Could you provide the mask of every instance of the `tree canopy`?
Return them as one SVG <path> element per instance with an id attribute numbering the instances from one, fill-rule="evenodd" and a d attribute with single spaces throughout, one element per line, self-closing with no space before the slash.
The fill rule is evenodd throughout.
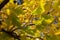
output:
<path id="1" fill-rule="evenodd" d="M 0 4 L 2 3 L 6 5 L 4 5 L 1 8 L 1 5 L 0 6 L 0 40 L 60 40 L 60 0 L 8 0 L 10 1 L 6 3 L 6 4 L 3 1 L 5 0 L 0 0 L 0 3 Z"/>

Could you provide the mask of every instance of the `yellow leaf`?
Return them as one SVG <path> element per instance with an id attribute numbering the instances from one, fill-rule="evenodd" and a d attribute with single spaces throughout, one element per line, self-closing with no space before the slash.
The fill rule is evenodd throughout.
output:
<path id="1" fill-rule="evenodd" d="M 60 31 L 58 31 L 54 34 L 56 35 L 60 35 Z"/>
<path id="2" fill-rule="evenodd" d="M 52 19 L 44 20 L 49 24 L 53 21 L 53 17 Z"/>
<path id="3" fill-rule="evenodd" d="M 40 31 L 38 30 L 37 29 L 35 35 L 36 37 L 41 35 L 39 35 L 40 33 Z"/>
<path id="4" fill-rule="evenodd" d="M 46 0 L 40 0 L 40 5 L 43 10 L 42 11 L 42 12 L 46 11 L 44 9 L 44 7 Z"/>
<path id="5" fill-rule="evenodd" d="M 10 3 L 13 3 L 14 0 L 10 0 Z"/>
<path id="6" fill-rule="evenodd" d="M 44 19 L 43 17 L 41 20 L 34 21 L 32 22 L 36 25 L 40 25 Z"/>
<path id="7" fill-rule="evenodd" d="M 30 20 L 26 19 L 25 22 L 28 22 Z"/>
<path id="8" fill-rule="evenodd" d="M 10 15 L 10 9 L 6 9 L 7 15 Z"/>

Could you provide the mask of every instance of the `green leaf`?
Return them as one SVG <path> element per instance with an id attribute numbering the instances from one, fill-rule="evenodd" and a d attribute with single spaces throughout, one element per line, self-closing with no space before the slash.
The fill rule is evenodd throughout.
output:
<path id="1" fill-rule="evenodd" d="M 25 14 L 24 13 L 22 9 L 18 7 L 19 8 L 14 9 L 16 8 L 11 8 L 9 9 L 13 12 L 12 13 L 18 14 L 17 15 L 21 14 Z"/>
<path id="2" fill-rule="evenodd" d="M 29 33 L 27 34 L 34 35 L 36 31 L 36 29 L 32 30 L 30 29 L 25 32 Z"/>
<path id="3" fill-rule="evenodd" d="M 20 8 L 15 8 L 17 9 L 12 9 L 12 12 L 18 15 L 21 14 L 23 14 L 23 10 Z"/>
<path id="4" fill-rule="evenodd" d="M 46 26 L 48 24 L 44 21 L 46 20 L 43 20 L 41 25 Z"/>
<path id="5" fill-rule="evenodd" d="M 57 39 L 59 38 L 55 35 L 46 35 L 47 40 L 60 40 L 60 39 Z"/>
<path id="6" fill-rule="evenodd" d="M 4 32 L 3 31 L 1 35 L 0 33 L 0 40 L 12 40 L 12 37 L 8 34 Z"/>
<path id="7" fill-rule="evenodd" d="M 12 24 L 19 27 L 19 29 L 21 25 L 19 19 L 15 16 L 17 15 L 11 14 L 10 16 L 11 18 Z"/>
<path id="8" fill-rule="evenodd" d="M 42 17 L 46 18 L 44 19 L 48 19 L 53 18 L 49 15 L 43 15 Z"/>
<path id="9" fill-rule="evenodd" d="M 33 10 L 32 14 L 41 14 L 42 13 L 42 9 L 39 5 L 35 10 Z"/>
<path id="10" fill-rule="evenodd" d="M 8 26 L 10 26 L 11 22 L 9 19 L 6 19 L 5 22 L 7 25 Z"/>
<path id="11" fill-rule="evenodd" d="M 40 30 L 40 31 L 44 29 L 45 28 L 41 25 L 35 25 L 37 26 L 36 29 Z"/>

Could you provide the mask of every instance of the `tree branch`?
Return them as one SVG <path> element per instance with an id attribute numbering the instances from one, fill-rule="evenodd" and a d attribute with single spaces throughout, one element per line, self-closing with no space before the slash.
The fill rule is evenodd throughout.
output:
<path id="1" fill-rule="evenodd" d="M 9 1 L 10 0 L 8 0 L 4 0 L 0 5 L 0 12 L 1 10 Z"/>

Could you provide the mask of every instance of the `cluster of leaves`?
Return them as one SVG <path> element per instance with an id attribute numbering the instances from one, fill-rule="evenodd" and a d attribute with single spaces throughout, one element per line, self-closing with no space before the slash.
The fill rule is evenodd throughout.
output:
<path id="1" fill-rule="evenodd" d="M 5 21 L 3 22 L 2 23 L 1 28 L 3 28 L 7 30 L 11 29 L 11 27 L 15 26 L 15 28 L 20 28 L 14 31 L 16 34 L 21 36 L 21 38 L 19 39 L 24 40 L 38 40 L 40 37 L 41 39 L 40 40 L 42 39 L 45 40 L 60 40 L 60 34 L 59 36 L 60 32 L 60 0 L 22 0 L 25 2 L 23 4 L 19 5 L 16 4 L 18 3 L 14 3 L 14 0 L 10 0 L 8 4 L 2 9 L 2 15 L 1 13 L 2 19 Z M 0 39 L 3 40 L 15 40 L 15 39 L 9 36 L 5 33 L 1 32 L 0 35 Z M 30 36 L 30 37 L 26 37 L 27 35 Z M 32 36 L 32 39 L 31 37 Z"/>

